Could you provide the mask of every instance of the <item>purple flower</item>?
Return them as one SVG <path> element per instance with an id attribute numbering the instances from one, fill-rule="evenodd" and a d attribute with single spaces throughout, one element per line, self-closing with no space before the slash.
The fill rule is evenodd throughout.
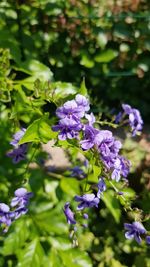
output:
<path id="1" fill-rule="evenodd" d="M 124 193 L 120 191 L 119 190 L 118 195 L 120 195 L 120 196 L 124 195 Z"/>
<path id="2" fill-rule="evenodd" d="M 121 142 L 120 141 L 115 139 L 110 131 L 106 130 L 101 130 L 99 133 L 98 138 L 97 136 L 98 142 L 98 147 L 99 151 L 103 158 L 107 158 L 111 159 L 116 157 L 118 155 L 119 151 L 122 146 Z"/>
<path id="3" fill-rule="evenodd" d="M 92 126 L 95 122 L 96 120 L 95 119 L 95 115 L 94 117 L 93 113 L 89 114 L 85 114 L 85 118 L 88 120 L 88 125 Z"/>
<path id="4" fill-rule="evenodd" d="M 76 94 L 75 100 L 68 101 L 64 103 L 64 105 L 58 108 L 57 107 L 56 114 L 59 119 L 60 119 L 57 125 L 56 125 L 52 127 L 53 131 L 60 131 L 58 138 L 61 140 L 71 139 L 74 138 L 78 138 L 78 133 L 82 128 L 83 126 L 81 122 L 81 117 L 82 119 L 85 115 L 85 114 L 89 109 L 89 101 L 83 96 L 79 94 L 77 96 Z"/>
<path id="5" fill-rule="evenodd" d="M 106 189 L 106 185 L 103 178 L 101 177 L 99 180 L 98 184 L 97 185 L 98 188 L 97 197 L 100 198 L 100 196 Z"/>
<path id="6" fill-rule="evenodd" d="M 14 207 L 19 206 L 19 208 L 23 208 L 27 206 L 29 202 L 29 200 L 33 195 L 33 193 L 31 192 L 26 192 L 28 191 L 24 188 L 20 188 L 16 190 L 14 194 L 15 194 L 15 196 L 12 200 L 11 203 L 11 207 Z"/>
<path id="7" fill-rule="evenodd" d="M 131 164 L 131 162 L 129 160 L 122 156 L 119 156 L 121 167 L 121 174 L 125 179 L 128 175 L 130 170 Z"/>
<path id="8" fill-rule="evenodd" d="M 24 145 L 19 145 L 18 148 L 15 148 L 11 151 L 7 153 L 7 156 L 11 158 L 12 158 L 13 162 L 14 163 L 16 164 L 20 162 L 20 161 L 25 159 L 26 158 L 27 148 L 27 144 L 22 144 Z"/>
<path id="9" fill-rule="evenodd" d="M 89 217 L 87 213 L 84 213 L 83 216 L 84 219 L 88 219 L 88 217 Z"/>
<path id="10" fill-rule="evenodd" d="M 85 178 L 86 176 L 86 175 L 82 169 L 78 166 L 74 166 L 76 167 L 70 168 L 71 174 L 72 177 Z"/>
<path id="11" fill-rule="evenodd" d="M 141 243 L 141 239 L 140 235 L 142 235 L 146 233 L 146 230 L 143 225 L 139 222 L 134 222 L 131 224 L 125 223 L 124 226 L 125 230 L 127 230 L 126 234 L 125 232 L 125 237 L 128 239 L 133 239 L 133 237 L 136 241 L 136 242 L 140 244 Z"/>
<path id="12" fill-rule="evenodd" d="M 146 242 L 149 246 L 150 244 L 150 236 L 146 236 Z"/>
<path id="13" fill-rule="evenodd" d="M 120 179 L 121 173 L 121 168 L 122 168 L 120 159 L 118 158 L 117 158 L 114 163 L 113 166 L 113 170 L 111 176 L 112 179 L 117 181 L 117 183 Z"/>
<path id="14" fill-rule="evenodd" d="M 132 111 L 132 109 L 130 105 L 126 104 L 122 104 L 122 107 L 125 113 L 129 115 Z"/>
<path id="15" fill-rule="evenodd" d="M 20 207 L 16 209 L 15 208 L 14 215 L 15 213 L 14 218 L 17 219 L 23 215 L 25 215 L 28 211 L 29 210 L 25 207 Z"/>
<path id="16" fill-rule="evenodd" d="M 123 113 L 121 112 L 119 112 L 116 117 L 115 120 L 116 125 L 117 124 L 121 122 Z"/>
<path id="17" fill-rule="evenodd" d="M 137 132 L 142 130 L 143 126 L 143 121 L 140 113 L 139 110 L 133 108 L 129 105 L 125 104 L 122 104 L 122 107 L 125 113 L 125 114 L 129 116 L 129 124 L 131 128 L 132 132 L 133 137 L 134 136 L 138 133 Z"/>
<path id="18" fill-rule="evenodd" d="M 4 203 L 0 203 L 0 224 L 5 224 L 3 225 L 10 226 L 11 224 L 11 217 L 10 210 L 9 206 Z"/>
<path id="19" fill-rule="evenodd" d="M 115 139 L 110 131 L 106 130 L 102 130 L 96 135 L 95 140 L 95 142 L 98 150 L 100 154 L 100 157 L 107 169 L 108 170 L 113 172 L 112 175 L 112 179 L 114 179 L 118 181 L 120 179 L 121 171 L 121 161 L 118 156 L 119 151 L 122 145 L 120 141 Z"/>
<path id="20" fill-rule="evenodd" d="M 25 128 L 21 128 L 21 130 L 14 134 L 13 137 L 12 142 L 11 140 L 10 144 L 16 147 L 18 144 L 18 143 L 25 133 L 26 129 Z"/>
<path id="21" fill-rule="evenodd" d="M 81 141 L 80 142 L 81 146 L 83 150 L 87 150 L 91 148 L 97 143 L 97 139 L 96 138 L 99 132 L 99 130 L 98 130 L 93 127 L 89 125 L 85 125 L 84 130 L 83 128 L 84 132 L 84 139 Z"/>
<path id="22" fill-rule="evenodd" d="M 89 102 L 85 96 L 78 94 L 77 96 L 76 94 L 75 100 L 79 108 L 80 106 L 84 111 L 85 112 L 89 111 L 90 108 L 89 103 Z"/>
<path id="23" fill-rule="evenodd" d="M 26 189 L 22 188 L 20 188 L 15 191 L 15 196 L 12 200 L 11 203 L 11 207 L 15 207 L 17 208 L 12 211 L 11 212 L 9 206 L 4 203 L 0 203 L 0 225 L 1 223 L 4 227 L 3 232 L 7 232 L 8 228 L 14 220 L 18 219 L 21 215 L 26 214 L 28 210 L 27 207 L 27 206 L 29 202 L 29 198 L 31 198 L 33 194 L 32 193 L 28 193 Z"/>
<path id="24" fill-rule="evenodd" d="M 129 160 L 128 160 L 122 156 L 118 156 L 112 165 L 112 169 L 113 169 L 111 176 L 112 179 L 117 181 L 117 183 L 120 179 L 121 175 L 125 178 L 126 178 L 130 170 L 130 165 L 131 165 Z"/>
<path id="25" fill-rule="evenodd" d="M 82 126 L 80 122 L 76 122 L 76 121 L 70 118 L 64 118 L 66 119 L 61 119 L 58 124 L 59 125 L 56 125 L 52 127 L 53 131 L 60 131 L 59 135 L 58 136 L 59 139 L 62 140 L 66 140 L 67 138 L 70 139 L 76 138 L 78 137 L 78 133 L 82 128 Z"/>
<path id="26" fill-rule="evenodd" d="M 67 118 L 72 119 L 78 122 L 83 116 L 84 118 L 85 112 L 87 112 L 88 111 L 90 107 L 89 108 L 89 103 L 87 99 L 83 96 L 78 94 L 77 96 L 76 94 L 75 100 L 68 101 L 64 103 L 65 104 L 61 107 L 57 108 L 56 113 L 57 117 L 61 119 Z"/>
<path id="27" fill-rule="evenodd" d="M 65 119 L 66 118 L 76 120 L 74 121 L 79 122 L 80 118 L 82 118 L 84 115 L 84 108 L 80 107 L 78 107 L 77 102 L 76 104 L 75 100 L 73 100 L 65 102 L 63 106 L 58 108 L 57 107 L 56 113 L 57 117 L 61 119 Z"/>
<path id="28" fill-rule="evenodd" d="M 27 149 L 28 145 L 26 144 L 18 145 L 18 143 L 25 133 L 26 129 L 24 128 L 23 128 L 15 134 L 14 133 L 13 138 L 11 142 L 9 143 L 14 146 L 14 149 L 11 151 L 7 153 L 7 156 L 11 158 L 12 158 L 13 162 L 14 163 L 16 164 L 20 162 L 20 161 L 25 159 L 26 157 Z"/>
<path id="29" fill-rule="evenodd" d="M 64 213 L 66 217 L 68 224 L 76 224 L 75 217 L 74 219 L 74 214 L 70 208 L 70 204 L 71 203 L 67 202 L 64 207 Z"/>
<path id="30" fill-rule="evenodd" d="M 77 210 L 83 210 L 85 208 L 92 207 L 96 206 L 97 208 L 100 200 L 98 199 L 100 198 L 95 197 L 95 195 L 93 194 L 86 194 L 82 196 L 75 196 L 75 201 L 80 202 L 80 203 L 77 208 Z"/>
<path id="31" fill-rule="evenodd" d="M 82 226 L 83 228 L 87 228 L 89 226 L 85 223 L 83 223 Z"/>
<path id="32" fill-rule="evenodd" d="M 83 163 L 86 168 L 90 167 L 89 166 L 89 162 L 86 158 L 84 162 L 85 163 Z"/>
<path id="33" fill-rule="evenodd" d="M 74 138 L 78 138 L 78 133 L 82 128 L 81 118 L 83 118 L 85 114 L 89 109 L 89 103 L 87 99 L 83 96 L 78 94 L 77 96 L 76 94 L 75 100 L 68 101 L 64 103 L 64 105 L 58 108 L 57 107 L 56 114 L 59 119 L 60 119 L 57 125 L 56 125 L 52 127 L 53 131 L 60 131 L 58 138 L 61 140 L 71 139 Z"/>

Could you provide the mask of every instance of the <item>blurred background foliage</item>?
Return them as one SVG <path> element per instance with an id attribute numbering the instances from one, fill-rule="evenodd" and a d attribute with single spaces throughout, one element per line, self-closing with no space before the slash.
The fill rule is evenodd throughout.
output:
<path id="1" fill-rule="evenodd" d="M 11 0 L 2 0 L 0 4 L 0 47 L 9 48 L 15 65 L 16 66 L 22 67 L 22 61 L 30 62 L 30 60 L 35 59 L 47 65 L 52 71 L 56 80 L 74 83 L 75 85 L 79 85 L 84 76 L 91 94 L 97 110 L 105 109 L 103 106 L 104 103 L 113 108 L 118 108 L 120 102 L 126 102 L 141 109 L 143 115 L 147 121 L 150 115 L 149 106 L 150 96 L 149 92 L 150 58 L 150 11 L 149 13 L 150 4 L 148 0 L 134 0 L 116 1 L 110 0 L 106 1 L 100 0 L 33 0 L 27 1 L 19 0 L 15 1 Z"/>
<path id="2" fill-rule="evenodd" d="M 147 123 L 150 114 L 149 105 L 150 95 L 149 91 L 150 45 L 150 4 L 148 0 L 105 1 L 101 0 L 17 0 L 1 0 L 0 5 L 0 127 L 0 140 L 1 146 L 0 163 L 0 200 L 8 204 L 8 198 L 11 198 L 16 188 L 29 182 L 28 188 L 34 192 L 34 197 L 31 201 L 28 215 L 24 216 L 12 225 L 8 233 L 4 236 L 0 235 L 0 267 L 61 267 L 146 267 L 150 267 L 149 250 L 144 243 L 140 246 L 133 241 L 125 240 L 123 229 L 123 223 L 131 219 L 133 214 L 125 214 L 114 192 L 110 189 L 101 202 L 100 209 L 91 210 L 88 229 L 78 229 L 79 247 L 74 249 L 68 237 L 68 228 L 63 212 L 64 203 L 82 190 L 83 182 L 76 178 L 71 178 L 67 172 L 58 169 L 55 173 L 47 169 L 43 163 L 49 156 L 43 150 L 40 143 L 45 143 L 54 137 L 49 126 L 55 122 L 54 114 L 56 107 L 80 90 L 85 90 L 84 83 L 80 84 L 84 78 L 91 97 L 92 108 L 95 113 L 108 112 L 112 109 L 120 110 L 120 103 L 126 102 L 140 109 Z M 150 185 L 150 153 L 149 136 L 146 132 L 140 139 L 134 141 L 128 137 L 125 141 L 123 152 L 132 162 L 131 172 L 129 176 L 129 189 L 121 187 L 129 201 L 134 200 L 133 207 L 136 206 L 147 214 L 149 213 Z M 9 143 L 12 135 L 20 125 L 25 127 L 31 124 L 34 135 L 28 137 L 29 141 L 36 142 L 29 146 L 28 161 L 14 166 L 6 154 L 10 147 Z M 77 157 L 77 152 L 73 150 L 64 143 L 68 151 L 67 155 L 74 166 L 84 164 Z M 95 166 L 89 179 L 96 179 L 100 171 Z M 28 166 L 33 154 L 34 165 Z M 150 230 L 150 223 L 146 221 L 145 226 Z M 143 216 L 136 208 L 137 216 Z M 39 123 L 42 131 L 37 131 Z"/>

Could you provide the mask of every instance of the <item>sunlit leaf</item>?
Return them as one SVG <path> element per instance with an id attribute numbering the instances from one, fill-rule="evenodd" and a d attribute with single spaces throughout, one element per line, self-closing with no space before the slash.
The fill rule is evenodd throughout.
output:
<path id="1" fill-rule="evenodd" d="M 118 52 L 116 51 L 111 49 L 107 49 L 109 50 L 106 50 L 100 53 L 95 56 L 95 61 L 99 63 L 107 63 L 114 59 L 116 56 L 117 58 Z"/>
<path id="2" fill-rule="evenodd" d="M 47 116 L 43 116 L 43 117 L 34 121 L 27 129 L 22 139 L 20 140 L 19 144 L 21 144 L 31 142 L 42 142 L 46 143 L 50 140 L 54 138 L 56 135 L 56 133 L 54 133 L 48 123 Z"/>
<path id="3" fill-rule="evenodd" d="M 20 251 L 19 262 L 17 266 L 18 267 L 35 267 L 40 267 L 42 266 L 42 262 L 44 257 L 44 252 L 42 247 L 38 239 L 39 238 L 35 238 L 31 243 L 27 244 L 26 248 L 22 251 Z"/>

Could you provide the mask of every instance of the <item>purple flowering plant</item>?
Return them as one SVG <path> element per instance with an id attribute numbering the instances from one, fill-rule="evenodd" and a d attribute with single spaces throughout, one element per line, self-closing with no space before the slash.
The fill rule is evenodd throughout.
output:
<path id="1" fill-rule="evenodd" d="M 141 117 L 140 112 L 136 109 L 132 108 L 128 105 L 123 104 L 122 107 L 124 112 L 120 112 L 118 117 L 116 119 L 116 124 L 114 123 L 96 121 L 96 119 L 92 113 L 90 113 L 90 105 L 88 100 L 83 96 L 78 94 L 73 100 L 65 102 L 63 106 L 57 108 L 56 115 L 58 118 L 58 124 L 53 126 L 52 129 L 58 133 L 58 140 L 64 140 L 70 142 L 69 139 L 75 139 L 76 141 L 75 145 L 79 147 L 81 153 L 86 156 L 90 163 L 93 174 L 97 176 L 97 188 L 93 186 L 89 186 L 89 189 L 84 191 L 82 195 L 75 195 L 74 200 L 77 203 L 75 211 L 70 210 L 70 203 L 67 202 L 64 207 L 64 212 L 70 226 L 76 224 L 84 227 L 85 223 L 79 218 L 79 213 L 83 219 L 84 218 L 83 211 L 97 208 L 101 205 L 100 199 L 103 199 L 103 194 L 106 195 L 111 187 L 117 195 L 117 197 L 124 206 L 126 210 L 133 210 L 128 200 L 125 195 L 120 189 L 119 183 L 124 185 L 127 184 L 127 178 L 130 170 L 131 164 L 129 160 L 125 156 L 121 154 L 122 145 L 121 141 L 116 138 L 110 130 L 101 129 L 98 125 L 107 125 L 116 128 L 122 119 L 127 116 L 128 118 L 127 122 L 131 128 L 132 134 L 134 136 L 140 131 L 142 130 L 143 121 Z M 134 238 L 139 244 L 141 241 L 141 235 L 145 237 L 148 244 L 149 240 L 147 236 L 147 232 L 140 222 L 133 222 L 133 224 L 129 224 L 125 223 L 125 229 L 128 230 L 124 236 L 128 239 Z M 82 170 L 76 165 L 72 170 L 72 176 L 78 175 L 82 175 Z M 88 182 L 88 176 L 87 174 L 86 183 L 86 189 Z M 92 187 L 95 190 L 92 192 Z M 62 124 L 62 119 L 63 121 L 63 127 Z M 74 128 L 71 126 L 74 125 Z"/>
<path id="2" fill-rule="evenodd" d="M 35 54 L 25 54 L 25 62 L 19 62 L 19 49 L 17 53 L 17 71 L 14 63 L 13 68 L 6 71 L 6 76 L 0 79 L 1 86 L 0 93 L 0 138 L 1 142 L 0 165 L 0 266 L 34 266 L 38 267 L 45 266 L 101 266 L 148 266 L 150 242 L 149 187 L 149 155 L 145 151 L 149 150 L 147 130 L 142 133 L 143 121 L 139 110 L 125 102 L 117 113 L 109 113 L 108 107 L 103 106 L 103 94 L 99 104 L 96 98 L 92 98 L 93 91 L 90 98 L 83 82 L 79 88 L 69 83 L 55 81 L 49 76 L 50 72 L 47 67 L 35 60 Z M 15 13 L 11 13 L 16 22 L 15 16 L 25 18 L 27 13 L 31 11 L 31 6 L 27 11 L 21 3 L 17 3 Z M 98 1 L 88 1 L 86 7 L 89 12 L 92 5 Z M 12 19 L 3 7 L 2 14 L 12 21 Z M 81 52 L 82 62 L 93 58 L 87 54 L 85 59 Z M 66 13 L 66 6 L 68 2 L 62 1 L 68 21 L 70 15 Z M 1 70 L 9 65 L 7 60 L 5 64 L 1 64 Z M 35 12 L 39 11 L 39 7 L 33 2 Z M 32 29 L 37 36 L 36 22 Z M 102 65 L 95 61 L 95 53 L 93 54 L 95 66 Z M 77 2 L 79 11 L 81 1 L 70 1 Z M 147 148 L 142 149 L 143 141 L 148 141 L 144 144 Z M 59 69 L 61 74 L 62 70 L 60 58 Z M 119 85 L 115 77 L 111 79 Z M 71 19 L 71 24 L 78 20 Z M 58 64 L 53 62 L 53 69 Z M 20 77 L 21 69 L 25 72 Z M 11 63 L 14 55 L 10 55 Z M 116 60 L 112 60 L 112 64 L 116 64 Z M 84 75 L 84 69 L 82 65 L 82 75 Z M 45 8 L 41 3 L 42 12 Z M 29 34 L 27 29 L 24 37 Z M 73 67 L 71 72 L 76 75 Z M 93 67 L 87 73 L 93 72 Z M 12 5 L 9 3 L 8 12 Z M 71 5 L 71 12 L 75 12 Z M 44 17 L 44 24 L 48 18 Z M 59 4 L 56 13 L 59 13 Z M 136 103 L 133 98 L 131 103 Z M 76 33 L 78 36 L 78 24 Z M 21 26 L 27 25 L 24 22 Z"/>
<path id="3" fill-rule="evenodd" d="M 77 94 L 56 108 L 56 117 L 50 128 L 49 125 L 49 116 L 46 115 L 32 123 L 27 129 L 23 128 L 14 134 L 10 143 L 13 147 L 12 151 L 7 152 L 7 156 L 12 158 L 13 163 L 17 163 L 25 159 L 28 151 L 28 143 L 34 142 L 47 143 L 52 135 L 54 142 L 54 146 L 65 148 L 68 154 L 73 155 L 74 167 L 67 168 L 66 172 L 69 171 L 69 177 L 62 174 L 55 173 L 56 168 L 48 173 L 54 179 L 61 179 L 60 185 L 64 190 L 63 178 L 68 179 L 66 183 L 66 192 L 70 189 L 69 196 L 63 204 L 62 211 L 68 225 L 72 242 L 77 241 L 78 229 L 81 228 L 84 232 L 90 222 L 91 216 L 101 210 L 102 202 L 110 209 L 115 220 L 118 224 L 118 218 L 108 202 L 111 201 L 118 205 L 119 201 L 128 215 L 131 212 L 135 214 L 130 197 L 126 194 L 126 190 L 131 163 L 122 152 L 123 145 L 120 139 L 117 138 L 111 130 L 112 127 L 117 128 L 124 124 L 130 126 L 133 137 L 142 130 L 143 122 L 139 111 L 126 104 L 122 105 L 123 111 L 119 113 L 115 120 L 111 122 L 105 121 L 101 121 L 91 112 L 89 98 L 81 94 Z M 4 203 L 0 203 L 0 223 L 4 232 L 6 232 L 12 223 L 28 212 L 28 207 L 33 193 L 28 192 L 25 188 L 21 187 L 15 191 L 9 206 Z M 143 225 L 144 218 L 135 216 L 133 223 L 124 223 L 125 239 L 133 239 L 140 244 L 143 238 L 147 244 L 150 244 L 150 234 Z M 68 186 L 71 180 L 73 185 L 78 179 L 79 186 L 75 186 L 76 191 Z M 83 156 L 78 167 L 77 162 L 78 153 Z M 44 171 L 50 169 L 44 165 L 39 165 Z M 26 170 L 29 171 L 30 163 L 28 161 Z M 48 185 L 46 191 L 50 192 Z M 34 157 L 31 156 L 31 162 Z M 126 219 L 130 221 L 130 217 Z M 106 124 L 107 128 L 104 127 Z"/>

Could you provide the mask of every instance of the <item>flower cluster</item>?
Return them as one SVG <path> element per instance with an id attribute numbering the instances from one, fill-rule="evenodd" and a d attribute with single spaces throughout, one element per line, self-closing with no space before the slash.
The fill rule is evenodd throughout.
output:
<path id="1" fill-rule="evenodd" d="M 3 230 L 3 232 L 7 232 L 8 229 L 12 222 L 28 212 L 28 208 L 27 207 L 29 203 L 29 199 L 33 196 L 33 193 L 31 192 L 26 192 L 28 191 L 24 188 L 18 188 L 14 193 L 15 197 L 11 200 L 10 207 L 4 203 L 0 203 L 0 225 L 2 226 Z M 10 208 L 11 206 L 12 210 L 10 212 Z"/>
<path id="2" fill-rule="evenodd" d="M 98 206 L 98 205 L 100 201 L 100 197 L 106 189 L 106 185 L 103 178 L 101 177 L 97 185 L 98 190 L 97 195 L 93 194 L 94 193 L 89 194 L 85 194 L 81 196 L 76 195 L 74 198 L 75 201 L 79 203 L 76 209 L 76 216 L 79 211 L 81 214 L 82 219 L 88 220 L 88 214 L 82 212 L 87 208 L 99 207 Z M 67 202 L 64 207 L 64 213 L 66 217 L 68 224 L 72 224 L 73 225 L 77 223 L 76 219 L 75 218 L 75 214 L 70 208 L 70 204 L 71 203 Z M 83 227 L 87 227 L 87 224 L 83 223 L 82 224 Z"/>
<path id="3" fill-rule="evenodd" d="M 136 109 L 131 107 L 130 105 L 126 104 L 122 104 L 122 106 L 123 112 L 119 112 L 117 116 L 116 117 L 115 123 L 116 121 L 116 123 L 120 123 L 124 118 L 125 117 L 127 116 L 128 117 L 127 122 L 131 128 L 132 134 L 134 136 L 139 132 L 142 130 L 143 126 L 143 121 L 140 113 L 139 110 Z M 126 123 L 126 120 L 125 121 Z"/>
<path id="4" fill-rule="evenodd" d="M 105 130 L 100 130 L 93 126 L 95 122 L 95 118 L 93 114 L 86 113 L 90 110 L 89 102 L 84 96 L 77 94 L 74 100 L 68 101 L 61 107 L 57 108 L 56 113 L 57 117 L 60 119 L 58 124 L 52 127 L 54 131 L 59 131 L 58 137 L 60 140 L 64 140 L 68 139 L 77 138 L 79 139 L 79 132 L 81 132 L 81 137 L 79 141 L 80 146 L 84 150 L 95 149 L 99 155 L 99 160 L 103 163 L 101 164 L 105 167 L 105 171 L 110 173 L 113 180 L 119 181 L 122 175 L 125 179 L 129 172 L 130 162 L 119 154 L 122 145 L 120 141 L 115 139 L 111 131 Z"/>
<path id="5" fill-rule="evenodd" d="M 53 126 L 53 131 L 59 131 L 58 138 L 61 140 L 76 138 L 79 142 L 79 146 L 85 151 L 91 150 L 99 159 L 99 163 L 102 168 L 102 173 L 103 177 L 99 178 L 97 185 L 97 194 L 93 193 L 84 194 L 80 196 L 76 195 L 73 199 L 78 203 L 75 212 L 71 210 L 69 201 L 64 205 L 64 211 L 68 224 L 73 225 L 75 232 L 77 228 L 75 225 L 78 223 L 87 228 L 87 224 L 81 223 L 83 219 L 88 219 L 88 213 L 83 213 L 85 209 L 96 207 L 99 205 L 101 196 L 106 189 L 105 179 L 111 179 L 118 182 L 122 176 L 126 180 L 130 167 L 130 162 L 124 157 L 119 154 L 122 146 L 121 142 L 114 137 L 111 131 L 93 127 L 96 122 L 94 115 L 87 113 L 90 109 L 88 100 L 83 95 L 77 95 L 74 100 L 68 101 L 61 107 L 57 108 L 56 114 L 59 119 L 58 125 Z M 130 107 L 129 105 L 123 104 L 122 106 L 124 113 L 120 112 L 117 119 L 119 123 L 126 115 L 130 116 L 128 121 L 134 135 L 142 129 L 143 122 L 138 110 Z M 146 241 L 150 245 L 150 236 L 146 235 L 147 233 L 143 225 L 137 221 L 132 224 L 124 224 L 125 228 L 127 231 L 125 235 L 127 239 L 135 238 L 135 239 L 139 244 L 141 240 L 140 234 L 146 236 Z M 82 169 L 76 165 L 74 168 L 70 169 L 72 172 L 72 176 L 80 177 L 84 178 Z M 123 193 L 118 191 L 118 195 L 122 195 Z"/>
<path id="6" fill-rule="evenodd" d="M 20 161 L 25 159 L 26 158 L 27 148 L 27 144 L 18 145 L 20 144 L 18 144 L 20 140 L 23 136 L 25 133 L 26 129 L 24 128 L 23 128 L 15 134 L 14 133 L 13 138 L 11 142 L 10 143 L 14 148 L 13 150 L 7 153 L 7 156 L 11 158 L 12 158 L 13 162 L 14 163 L 16 164 L 20 162 Z"/>
<path id="7" fill-rule="evenodd" d="M 122 175 L 125 179 L 129 173 L 130 163 L 128 160 L 118 154 L 122 146 L 120 141 L 115 139 L 111 131 L 105 130 L 99 130 L 91 126 L 86 125 L 84 135 L 84 140 L 81 141 L 81 147 L 85 150 L 87 150 L 93 147 L 95 147 L 95 148 L 99 154 L 100 159 L 106 168 L 107 172 L 111 172 L 111 178 L 114 180 L 119 181 L 121 176 Z"/>
<path id="8" fill-rule="evenodd" d="M 140 244 L 142 240 L 140 235 L 144 236 L 145 238 L 146 236 L 146 243 L 149 244 L 150 244 L 150 236 L 146 234 L 148 233 L 147 232 L 143 225 L 139 222 L 133 222 L 132 224 L 126 223 L 124 225 L 125 230 L 127 230 L 126 234 L 125 232 L 125 237 L 128 239 L 135 239 L 137 243 L 139 243 Z"/>
<path id="9" fill-rule="evenodd" d="M 129 119 L 129 124 L 131 128 L 132 132 L 133 137 L 134 136 L 138 133 L 137 132 L 142 130 L 143 126 L 143 121 L 140 114 L 139 110 L 136 109 L 131 107 L 130 105 L 124 104 L 123 103 L 122 107 L 126 115 L 128 115 Z"/>
<path id="10" fill-rule="evenodd" d="M 70 139 L 74 138 L 78 138 L 79 131 L 81 130 L 83 126 L 81 122 L 81 117 L 82 119 L 85 115 L 85 114 L 89 109 L 89 103 L 87 99 L 83 96 L 79 94 L 77 96 L 76 94 L 75 100 L 68 101 L 61 107 L 57 108 L 56 113 L 57 117 L 60 119 L 58 124 L 52 127 L 53 131 L 59 131 L 58 139 L 62 140 Z"/>

